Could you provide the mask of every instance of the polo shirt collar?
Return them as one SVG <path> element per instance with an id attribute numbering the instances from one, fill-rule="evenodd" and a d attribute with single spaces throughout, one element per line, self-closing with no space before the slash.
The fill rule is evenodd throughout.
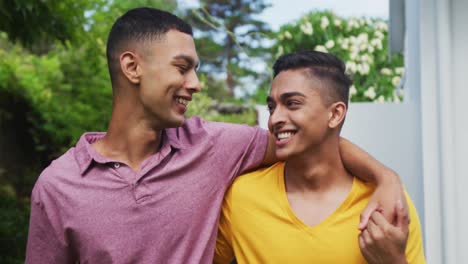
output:
<path id="1" fill-rule="evenodd" d="M 75 158 L 79 167 L 80 172 L 83 176 L 91 165 L 93 160 L 96 162 L 103 164 L 115 161 L 109 159 L 98 154 L 91 144 L 105 136 L 107 134 L 104 132 L 87 132 L 82 135 L 76 145 L 75 152 Z M 185 149 L 187 144 L 181 141 L 178 136 L 178 132 L 176 128 L 171 129 L 167 129 L 163 130 L 162 135 L 163 142 L 160 150 L 164 149 L 164 146 L 168 144 L 171 148 L 176 149 Z"/>

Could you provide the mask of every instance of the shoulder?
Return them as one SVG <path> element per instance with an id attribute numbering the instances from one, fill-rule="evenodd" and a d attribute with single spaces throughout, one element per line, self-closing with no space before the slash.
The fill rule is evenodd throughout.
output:
<path id="1" fill-rule="evenodd" d="M 193 143 L 203 141 L 211 141 L 220 147 L 234 150 L 243 149 L 248 145 L 259 146 L 266 146 L 268 137 L 267 131 L 257 126 L 251 126 L 243 124 L 237 124 L 207 121 L 199 117 L 196 116 L 186 119 L 184 125 L 180 127 L 167 130 L 171 135 L 176 137 L 183 144 L 193 145 Z"/>
<path id="2" fill-rule="evenodd" d="M 284 167 L 284 163 L 278 162 L 268 167 L 262 168 L 239 176 L 234 180 L 228 192 L 232 195 L 237 196 L 249 196 L 263 192 L 268 192 L 272 189 L 276 188 L 278 184 L 278 177 L 282 174 Z"/>
<path id="3" fill-rule="evenodd" d="M 61 156 L 51 162 L 49 166 L 44 169 L 39 176 L 34 186 L 32 196 L 35 199 L 40 199 L 46 195 L 55 193 L 53 194 L 61 193 L 60 189 L 64 182 L 70 181 L 72 179 L 80 175 L 80 171 L 74 155 L 75 148 L 71 148 Z"/>
<path id="4" fill-rule="evenodd" d="M 194 116 L 185 120 L 185 124 L 179 129 L 188 130 L 186 131 L 196 132 L 202 130 L 206 132 L 211 135 L 216 135 L 222 132 L 227 132 L 231 131 L 234 132 L 242 130 L 246 132 L 250 131 L 265 131 L 257 126 L 251 126 L 244 124 L 238 124 L 222 122 L 207 121 L 198 116 Z"/>

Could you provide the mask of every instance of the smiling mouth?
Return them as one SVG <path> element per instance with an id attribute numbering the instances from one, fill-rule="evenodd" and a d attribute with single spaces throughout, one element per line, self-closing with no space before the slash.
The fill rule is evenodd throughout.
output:
<path id="1" fill-rule="evenodd" d="M 296 132 L 287 131 L 289 132 L 284 132 L 276 133 L 276 138 L 281 141 L 282 140 L 288 139 L 294 135 L 295 133 Z"/>
<path id="2" fill-rule="evenodd" d="M 177 97 L 176 100 L 177 102 L 186 106 L 188 105 L 189 101 L 183 98 L 179 97 Z"/>

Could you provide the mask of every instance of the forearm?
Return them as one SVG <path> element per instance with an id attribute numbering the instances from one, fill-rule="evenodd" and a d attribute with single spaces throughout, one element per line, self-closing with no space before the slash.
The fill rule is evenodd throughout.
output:
<path id="1" fill-rule="evenodd" d="M 395 172 L 378 161 L 369 154 L 359 147 L 351 142 L 343 138 L 340 138 L 340 154 L 345 167 L 351 174 L 359 178 L 364 181 L 375 183 L 378 185 L 385 184 L 393 184 L 391 183 L 401 184 L 399 177 Z"/>

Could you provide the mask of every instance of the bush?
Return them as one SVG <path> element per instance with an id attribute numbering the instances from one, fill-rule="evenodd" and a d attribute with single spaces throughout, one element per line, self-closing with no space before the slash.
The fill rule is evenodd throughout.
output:
<path id="1" fill-rule="evenodd" d="M 403 73 L 403 54 L 397 54 L 389 58 L 388 53 L 388 26 L 384 20 L 371 18 L 342 18 L 328 11 L 307 13 L 297 21 L 283 26 L 275 34 L 274 38 L 278 40 L 273 49 L 275 59 L 283 54 L 301 50 L 314 50 L 333 53 L 346 62 L 347 72 L 353 77 L 354 83 L 350 90 L 350 99 L 354 102 L 364 102 L 368 101 L 381 102 L 400 102 L 403 98 L 403 89 L 396 89 L 400 84 Z"/>

